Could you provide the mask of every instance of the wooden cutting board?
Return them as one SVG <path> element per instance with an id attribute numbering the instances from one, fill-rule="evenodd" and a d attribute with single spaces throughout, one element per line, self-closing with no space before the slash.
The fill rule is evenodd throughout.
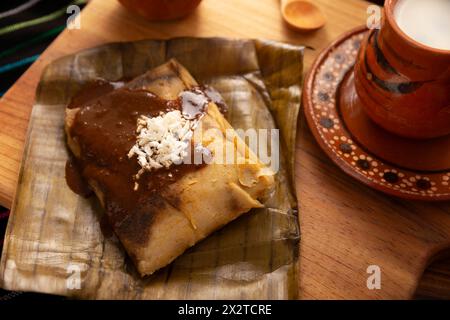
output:
<path id="1" fill-rule="evenodd" d="M 343 174 L 322 152 L 314 140 L 301 115 L 299 122 L 296 175 L 298 196 L 300 204 L 300 218 L 301 230 L 299 296 L 306 299 L 323 298 L 339 299 L 344 298 L 411 298 L 423 271 L 432 258 L 450 248 L 450 203 L 427 203 L 399 200 L 369 189 Z M 150 23 L 127 12 L 114 0 L 93 0 L 81 14 L 81 30 L 65 30 L 37 61 L 5 95 L 0 101 L 0 204 L 10 206 L 14 195 L 28 121 L 36 87 L 43 67 L 56 58 L 86 48 L 114 41 L 130 41 L 148 38 L 165 38 L 181 36 L 218 36 L 244 38 L 263 38 L 305 45 L 311 47 L 305 54 L 305 66 L 307 71 L 319 52 L 341 33 L 366 22 L 368 3 L 358 0 L 335 1 L 329 0 L 315 0 L 329 18 L 326 27 L 316 32 L 305 34 L 299 34 L 292 31 L 282 22 L 278 8 L 279 0 L 205 0 L 193 15 L 179 22 Z M 370 265 L 378 265 L 381 271 L 381 290 L 368 290 L 366 283 L 369 274 L 365 271 Z"/>

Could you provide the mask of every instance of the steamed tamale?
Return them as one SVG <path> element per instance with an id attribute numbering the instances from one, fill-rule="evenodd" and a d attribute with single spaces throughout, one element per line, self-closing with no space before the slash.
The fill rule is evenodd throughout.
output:
<path id="1" fill-rule="evenodd" d="M 102 83 L 94 90 L 77 96 L 66 110 L 65 129 L 69 148 L 74 156 L 75 162 L 81 176 L 88 184 L 100 201 L 109 223 L 142 275 L 148 275 L 168 264 L 188 248 L 218 229 L 251 209 L 260 207 L 273 186 L 273 172 L 258 160 L 256 156 L 237 135 L 222 114 L 214 95 L 208 95 L 207 89 L 200 87 L 184 68 L 175 61 L 171 61 L 127 83 Z M 223 154 L 232 151 L 231 161 L 224 161 Z M 200 164 L 195 161 L 197 155 L 201 160 Z"/>

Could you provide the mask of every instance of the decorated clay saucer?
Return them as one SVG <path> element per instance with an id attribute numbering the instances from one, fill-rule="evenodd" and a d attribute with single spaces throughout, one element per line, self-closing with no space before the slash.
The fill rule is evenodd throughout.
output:
<path id="1" fill-rule="evenodd" d="M 303 97 L 304 112 L 311 131 L 321 147 L 332 160 L 345 172 L 368 186 L 389 194 L 403 198 L 434 201 L 441 200 L 450 200 L 450 135 L 439 138 L 418 140 L 401 137 L 384 130 L 372 121 L 364 111 L 360 100 L 356 99 L 353 70 L 361 43 L 369 31 L 365 28 L 360 27 L 344 35 L 328 47 L 317 59 L 305 81 Z"/>

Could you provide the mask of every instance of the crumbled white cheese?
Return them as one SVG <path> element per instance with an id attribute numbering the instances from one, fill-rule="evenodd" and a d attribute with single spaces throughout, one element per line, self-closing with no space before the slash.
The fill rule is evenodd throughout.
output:
<path id="1" fill-rule="evenodd" d="M 138 179 L 143 172 L 164 167 L 168 168 L 171 164 L 181 164 L 184 158 L 188 153 L 188 149 L 193 132 L 194 122 L 185 118 L 180 111 L 176 110 L 162 114 L 159 116 L 151 118 L 144 116 L 139 117 L 137 123 L 137 139 L 136 143 L 129 152 L 128 157 L 136 156 L 141 169 L 136 176 Z"/>

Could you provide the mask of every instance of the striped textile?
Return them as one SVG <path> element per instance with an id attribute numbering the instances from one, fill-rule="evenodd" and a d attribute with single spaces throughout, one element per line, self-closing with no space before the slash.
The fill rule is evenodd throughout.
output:
<path id="1" fill-rule="evenodd" d="M 20 76 L 39 56 L 42 52 L 66 26 L 66 22 L 69 16 L 66 12 L 68 4 L 77 4 L 82 8 L 87 0 L 8 0 L 6 1 L 0 1 L 0 96 L 2 96 L 8 89 Z"/>
<path id="2" fill-rule="evenodd" d="M 66 23 L 69 16 L 66 12 L 68 5 L 75 4 L 83 8 L 87 0 L 2 0 L 0 3 L 0 98 L 9 88 L 38 57 L 66 26 Z M 46 295 L 27 294 L 12 292 L 7 292 L 0 289 L 0 300 L 21 299 L 27 298 L 38 299 L 48 299 Z M 10 211 L 0 206 L 0 252 L 2 251 L 5 232 Z"/>
<path id="3" fill-rule="evenodd" d="M 1 251 L 3 244 L 4 239 L 3 238 L 4 233 L 6 229 L 7 220 L 9 216 L 9 210 L 6 209 L 0 206 L 0 251 Z"/>

